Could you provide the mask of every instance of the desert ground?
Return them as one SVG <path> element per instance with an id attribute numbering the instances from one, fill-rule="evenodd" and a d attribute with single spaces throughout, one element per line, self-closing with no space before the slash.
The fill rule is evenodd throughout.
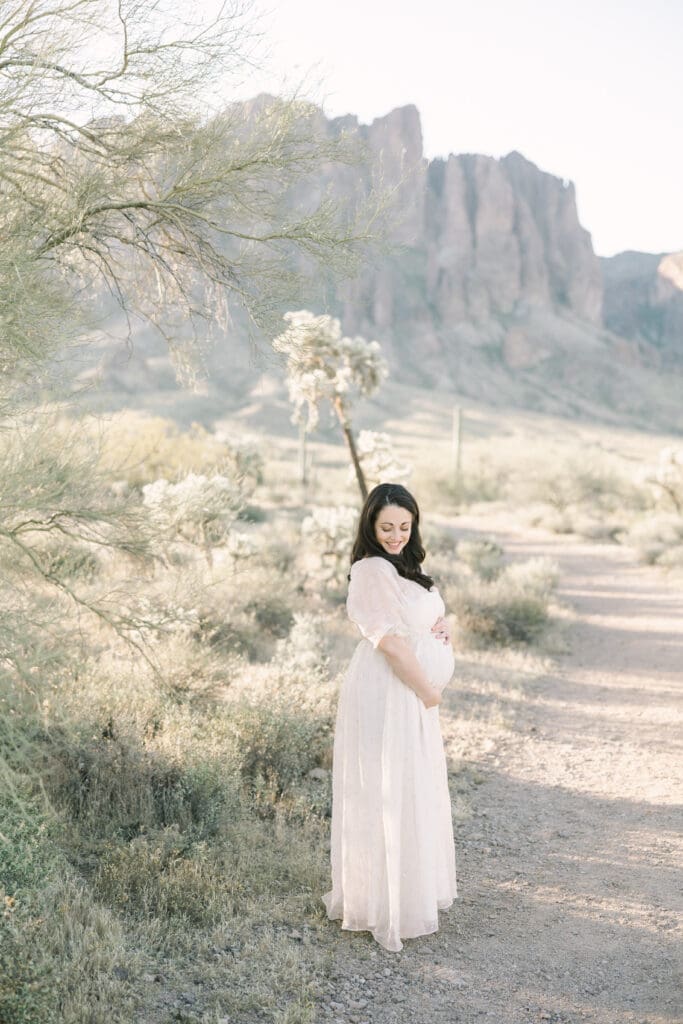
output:
<path id="1" fill-rule="evenodd" d="M 561 634 L 551 655 L 523 653 L 503 666 L 485 658 L 460 658 L 441 717 L 448 757 L 455 819 L 460 896 L 434 936 L 406 942 L 401 954 L 384 953 L 369 937 L 339 932 L 331 923 L 324 935 L 332 965 L 318 1019 L 375 1024 L 490 1021 L 499 1024 L 535 1024 L 546 1020 L 566 1024 L 667 1024 L 681 1019 L 680 944 L 683 906 L 681 882 L 681 734 L 683 670 L 683 597 L 679 588 L 651 569 L 639 567 L 624 548 L 549 536 L 541 531 L 517 532 L 503 519 L 487 525 L 514 559 L 545 554 L 560 563 Z M 481 519 L 462 515 L 454 528 L 459 537 L 481 529 Z"/>

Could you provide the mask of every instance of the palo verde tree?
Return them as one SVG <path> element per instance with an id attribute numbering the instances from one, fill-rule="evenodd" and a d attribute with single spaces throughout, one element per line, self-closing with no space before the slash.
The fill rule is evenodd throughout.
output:
<path id="1" fill-rule="evenodd" d="M 87 321 L 89 301 L 104 286 L 128 313 L 154 324 L 173 346 L 188 345 L 188 330 L 201 339 L 226 318 L 228 301 L 240 302 L 255 325 L 270 326 L 279 302 L 297 286 L 298 270 L 306 261 L 341 267 L 352 261 L 365 232 L 328 197 L 293 210 L 286 197 L 323 162 L 353 160 L 358 153 L 349 138 L 327 139 L 314 106 L 298 100 L 273 100 L 230 106 L 210 116 L 198 110 L 196 98 L 242 68 L 252 45 L 246 5 L 230 0 L 211 21 L 196 21 L 186 12 L 178 19 L 176 4 L 147 0 L 0 0 L 0 319 L 5 366 L 38 359 Z"/>
<path id="2" fill-rule="evenodd" d="M 287 379 L 290 399 L 294 405 L 294 422 L 303 423 L 306 432 L 317 426 L 319 416 L 318 405 L 324 398 L 331 403 L 341 426 L 363 500 L 367 497 L 368 491 L 350 421 L 350 409 L 354 396 L 371 396 L 377 390 L 388 371 L 378 341 L 368 342 L 360 336 L 352 337 L 342 336 L 340 321 L 328 315 L 317 316 L 306 310 L 284 314 L 289 327 L 274 339 L 273 348 L 287 357 Z"/>
<path id="3" fill-rule="evenodd" d="M 99 478 L 90 445 L 66 429 L 60 436 L 40 408 L 62 366 L 61 353 L 69 342 L 84 343 L 99 335 L 104 304 L 115 300 L 131 325 L 140 320 L 159 330 L 181 362 L 227 318 L 228 305 L 240 304 L 255 327 L 269 330 L 303 273 L 312 267 L 349 268 L 365 244 L 367 232 L 356 217 L 338 208 L 331 197 L 304 187 L 321 162 L 356 160 L 356 146 L 348 138 L 328 139 L 316 108 L 297 99 L 272 99 L 210 112 L 198 102 L 247 66 L 254 43 L 248 4 L 227 0 L 210 19 L 167 0 L 0 0 L 0 473 L 6 484 L 0 504 L 0 562 L 8 571 L 12 613 L 0 638 L 0 664 L 29 679 L 33 645 L 20 639 L 34 634 L 46 643 L 53 620 L 56 639 L 61 632 L 51 595 L 55 592 L 81 613 L 88 607 L 125 634 L 136 632 L 129 616 L 83 597 L 68 575 L 64 549 L 99 546 L 140 556 L 146 547 L 140 511 L 113 495 Z M 293 191 L 307 200 L 291 205 Z"/>

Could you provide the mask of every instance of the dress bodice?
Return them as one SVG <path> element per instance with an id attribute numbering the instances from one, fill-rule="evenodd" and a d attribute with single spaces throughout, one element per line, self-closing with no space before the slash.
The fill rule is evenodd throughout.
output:
<path id="1" fill-rule="evenodd" d="M 363 559 L 353 564 L 347 600 L 347 611 L 350 619 L 356 624 L 364 638 L 376 648 L 383 637 L 389 635 L 404 637 L 415 653 L 432 683 L 440 688 L 446 685 L 453 672 L 454 664 L 452 648 L 431 632 L 438 618 L 445 614 L 444 603 L 436 586 L 428 590 L 414 581 L 403 578 L 389 561 L 379 556 Z"/>

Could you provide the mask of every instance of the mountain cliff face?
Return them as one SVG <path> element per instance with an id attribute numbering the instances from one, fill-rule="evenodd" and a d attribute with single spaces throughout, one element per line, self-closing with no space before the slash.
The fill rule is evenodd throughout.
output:
<path id="1" fill-rule="evenodd" d="M 385 185 L 398 190 L 390 235 L 395 247 L 384 260 L 368 269 L 354 283 L 338 290 L 336 309 L 347 331 L 380 339 L 398 379 L 459 391 L 481 399 L 559 411 L 594 414 L 597 407 L 648 419 L 646 410 L 654 404 L 666 419 L 677 417 L 673 395 L 670 401 L 648 374 L 662 364 L 647 350 L 652 341 L 604 314 L 605 292 L 604 265 L 594 253 L 589 233 L 579 223 L 573 184 L 542 171 L 516 151 L 498 159 L 472 153 L 428 161 L 423 156 L 419 113 L 413 106 L 398 109 L 366 126 L 349 117 L 330 122 L 328 131 L 355 128 L 363 138 Z M 660 335 L 660 349 L 670 351 L 679 322 L 676 303 L 671 298 L 671 273 L 665 281 L 661 273 L 647 294 L 646 307 L 656 301 L 667 306 L 666 331 Z M 349 183 L 330 172 L 333 185 L 342 193 Z M 609 311 L 617 301 L 610 275 Z"/>
<path id="2" fill-rule="evenodd" d="M 675 375 L 683 366 L 683 257 L 628 254 L 602 261 L 594 254 L 589 233 L 579 223 L 573 184 L 542 171 L 516 151 L 500 159 L 465 153 L 429 161 L 424 158 L 419 112 L 408 105 L 363 126 L 352 115 L 328 121 L 320 111 L 320 127 L 328 133 L 357 132 L 365 145 L 366 157 L 361 166 L 326 166 L 311 187 L 313 191 L 329 188 L 339 204 L 353 204 L 376 185 L 393 191 L 393 205 L 387 221 L 389 245 L 384 255 L 365 266 L 357 278 L 326 293 L 325 307 L 341 319 L 344 332 L 380 340 L 395 380 L 459 393 L 479 400 L 575 415 L 596 415 L 683 427 L 683 378 Z M 223 400 L 230 404 L 246 394 L 264 367 L 246 356 L 247 346 L 240 343 L 238 318 L 230 338 L 212 356 L 207 410 Z M 119 370 L 113 390 L 138 390 L 163 374 L 163 355 L 154 350 L 146 360 L 146 338 L 140 338 L 134 359 Z M 312 291 L 309 309 L 325 311 Z M 675 368 L 673 378 L 662 373 L 663 368 Z"/>
<path id="3" fill-rule="evenodd" d="M 612 331 L 638 344 L 643 360 L 663 369 L 683 369 L 683 253 L 653 255 L 639 252 L 625 252 L 613 257 L 601 260 L 604 285 L 603 313 L 605 325 Z"/>
<path id="4" fill-rule="evenodd" d="M 485 321 L 489 316 L 508 316 L 532 306 L 568 311 L 597 324 L 601 317 L 602 286 L 599 262 L 592 249 L 590 235 L 579 225 L 573 185 L 542 171 L 515 151 L 501 160 L 474 154 L 453 155 L 428 162 L 423 158 L 420 122 L 416 107 L 402 107 L 364 127 L 353 123 L 355 119 L 346 118 L 331 122 L 330 130 L 354 127 L 364 138 L 377 166 L 381 167 L 383 183 L 391 188 L 399 184 L 396 227 L 392 231 L 393 241 L 423 254 L 424 285 L 431 305 L 443 320 Z"/>

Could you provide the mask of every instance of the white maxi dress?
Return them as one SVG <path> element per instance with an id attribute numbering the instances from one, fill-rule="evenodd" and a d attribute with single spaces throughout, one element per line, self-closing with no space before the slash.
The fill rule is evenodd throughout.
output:
<path id="1" fill-rule="evenodd" d="M 352 564 L 346 611 L 363 636 L 356 649 L 340 689 L 334 741 L 331 847 L 332 889 L 322 897 L 330 919 L 341 919 L 343 930 L 369 930 L 377 942 L 389 951 L 401 951 L 403 939 L 432 933 L 438 930 L 438 910 L 449 908 L 457 894 L 454 843 L 446 764 L 437 707 L 427 709 L 415 692 L 397 677 L 377 645 L 387 633 L 406 639 L 432 684 L 443 690 L 454 672 L 453 650 L 430 631 L 436 620 L 446 612 L 436 586 L 429 590 L 400 576 L 394 566 L 383 557 L 369 557 Z"/>

